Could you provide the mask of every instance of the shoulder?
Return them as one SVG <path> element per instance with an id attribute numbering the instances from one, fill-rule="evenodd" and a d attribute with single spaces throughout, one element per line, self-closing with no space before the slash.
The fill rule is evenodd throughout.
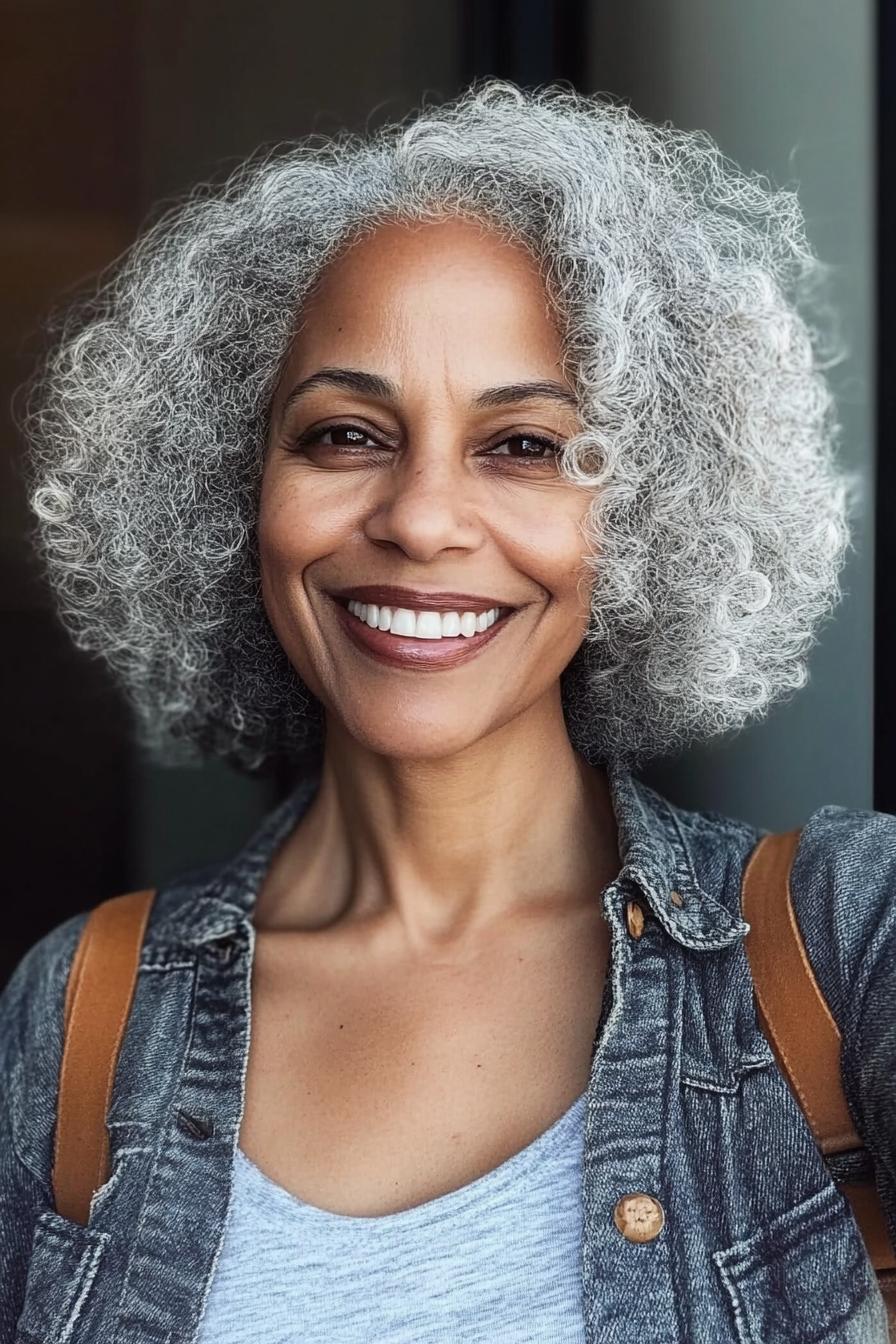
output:
<path id="1" fill-rule="evenodd" d="M 802 824 L 790 877 L 791 902 L 808 954 L 838 1022 L 888 955 L 896 962 L 896 816 L 881 811 L 853 809 L 830 803 L 813 811 Z M 692 810 L 666 803 L 666 816 L 678 839 L 679 861 L 687 864 L 698 885 L 735 914 L 740 914 L 742 874 L 756 845 L 769 830 L 744 820 L 714 810 Z"/>
<path id="2" fill-rule="evenodd" d="M 40 937 L 20 959 L 0 994 L 0 1063 L 6 1050 L 25 1046 L 33 1033 L 38 1032 L 47 1045 L 60 1038 L 67 982 L 78 943 L 92 911 L 91 907 L 68 917 Z M 174 923 L 189 928 L 193 918 L 198 919 L 201 900 L 220 871 L 221 864 L 187 872 L 155 890 L 144 943 L 151 946 Z"/>
<path id="3" fill-rule="evenodd" d="M 842 1036 L 841 1069 L 844 1088 L 861 1140 L 872 1153 L 892 1238 L 896 1239 L 896 816 L 887 813 L 828 805 L 811 814 L 802 831 L 791 874 L 791 899 L 810 962 Z"/>
<path id="4" fill-rule="evenodd" d="M 57 1087 L 64 1035 L 64 1004 L 68 978 L 75 951 L 90 911 L 79 912 L 49 930 L 23 955 L 0 994 L 0 1075 L 3 1079 L 3 1122 L 0 1129 L 5 1131 L 21 1163 L 42 1183 L 48 1179 Z"/>
<path id="5" fill-rule="evenodd" d="M 896 965 L 896 815 L 829 804 L 814 810 L 799 828 L 799 839 L 790 874 L 790 893 L 795 916 L 812 965 L 836 1020 L 843 1026 L 886 960 Z M 740 913 L 740 890 L 744 869 L 756 844 L 769 831 L 714 811 L 687 811 L 677 808 L 674 818 L 684 837 L 699 880 L 734 912 Z"/>
<path id="6" fill-rule="evenodd" d="M 44 1048 L 51 1047 L 58 1028 L 61 1036 L 61 1020 L 68 977 L 76 948 L 90 912 L 86 910 L 69 917 L 52 928 L 34 943 L 18 962 L 0 995 L 0 1062 L 9 1063 L 9 1053 L 24 1048 L 39 1032 Z"/>
<path id="7" fill-rule="evenodd" d="M 3 1103 L 13 1146 L 25 1166 L 43 1181 L 49 1170 L 60 1068 L 64 1043 L 64 1010 L 67 985 L 78 944 L 93 907 L 71 915 L 40 937 L 20 959 L 0 994 L 0 1077 L 4 1082 Z M 198 919 L 203 890 L 217 868 L 208 868 L 184 875 L 156 890 L 144 941 L 144 956 L 151 964 L 167 957 L 171 932 L 189 930 Z"/>
<path id="8" fill-rule="evenodd" d="M 826 805 L 814 811 L 803 825 L 790 876 L 791 900 L 809 957 L 837 1022 L 846 1025 L 885 962 L 892 962 L 896 944 L 896 816 L 883 812 Z"/>

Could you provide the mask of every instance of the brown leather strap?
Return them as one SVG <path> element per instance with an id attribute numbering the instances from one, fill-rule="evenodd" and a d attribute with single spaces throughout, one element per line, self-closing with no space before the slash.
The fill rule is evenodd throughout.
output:
<path id="1" fill-rule="evenodd" d="M 751 927 L 744 941 L 753 979 L 760 1024 L 824 1155 L 861 1147 L 843 1090 L 840 1066 L 841 1034 L 812 969 L 794 911 L 789 876 L 800 838 L 800 828 L 785 833 L 764 835 L 756 845 L 744 871 L 742 885 L 742 913 Z M 876 1270 L 896 1268 L 896 1257 L 876 1188 L 872 1185 L 845 1184 L 840 1187 L 851 1204 Z"/>
<path id="2" fill-rule="evenodd" d="M 86 1225 L 93 1193 L 109 1178 L 109 1141 L 106 1120 L 119 1052 L 134 995 L 141 948 L 155 889 L 147 889 L 109 898 L 92 909 L 84 926 L 70 971 L 65 1000 L 65 1037 L 60 1070 L 53 1173 L 55 1209 L 61 1216 Z"/>

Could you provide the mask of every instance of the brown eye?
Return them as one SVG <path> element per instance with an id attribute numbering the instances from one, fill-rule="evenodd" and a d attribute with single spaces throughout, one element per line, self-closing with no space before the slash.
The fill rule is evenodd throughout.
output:
<path id="1" fill-rule="evenodd" d="M 488 455 L 507 458 L 516 462 L 525 462 L 544 463 L 551 462 L 559 455 L 562 445 L 552 440 L 541 437 L 522 434 L 517 434 L 506 438 L 489 450 Z M 503 452 L 505 445 L 518 445 L 517 450 Z"/>
<path id="2" fill-rule="evenodd" d="M 368 434 L 356 426 L 348 424 L 337 424 L 314 429 L 307 431 L 296 440 L 296 447 L 304 447 L 314 444 L 337 447 L 359 447 L 366 446 L 365 440 L 370 443 L 370 438 Z M 332 442 L 326 442 L 326 435 L 334 435 Z"/>

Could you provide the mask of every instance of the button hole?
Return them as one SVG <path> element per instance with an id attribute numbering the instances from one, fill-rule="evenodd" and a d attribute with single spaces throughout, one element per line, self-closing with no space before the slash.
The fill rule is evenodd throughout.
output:
<path id="1" fill-rule="evenodd" d="M 209 955 L 219 962 L 226 964 L 232 959 L 236 950 L 236 940 L 231 936 L 224 936 L 205 944 Z"/>
<path id="2" fill-rule="evenodd" d="M 179 1110 L 177 1114 L 177 1123 L 179 1128 L 191 1137 L 201 1140 L 208 1138 L 213 1134 L 214 1130 L 213 1122 L 203 1117 L 194 1116 L 183 1110 Z"/>

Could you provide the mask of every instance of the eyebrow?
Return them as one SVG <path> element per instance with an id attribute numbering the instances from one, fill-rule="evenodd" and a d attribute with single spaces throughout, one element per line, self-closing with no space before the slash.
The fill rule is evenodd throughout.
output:
<path id="1" fill-rule="evenodd" d="M 346 368 L 326 367 L 311 375 L 294 386 L 284 401 L 281 416 L 285 415 L 292 404 L 304 394 L 319 386 L 335 386 L 385 401 L 399 400 L 399 389 L 394 382 L 378 374 Z M 472 405 L 476 408 L 490 408 L 538 398 L 555 400 L 578 410 L 578 402 L 575 394 L 562 384 L 549 380 L 541 380 L 508 384 L 484 389 L 473 398 Z"/>

